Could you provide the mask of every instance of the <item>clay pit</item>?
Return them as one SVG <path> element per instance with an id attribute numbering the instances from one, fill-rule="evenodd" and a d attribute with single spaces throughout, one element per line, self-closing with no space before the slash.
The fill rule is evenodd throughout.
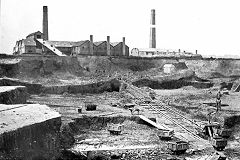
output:
<path id="1" fill-rule="evenodd" d="M 233 130 L 222 153 L 230 159 L 237 159 L 240 155 L 239 149 L 240 115 L 239 103 L 240 93 L 239 77 L 240 73 L 240 61 L 229 59 L 205 59 L 193 60 L 189 59 L 151 58 L 146 58 L 94 56 L 65 57 L 47 56 L 2 56 L 0 63 L 0 94 L 1 116 L 12 116 L 11 121 L 1 122 L 0 127 L 1 134 L 0 147 L 0 159 L 12 158 L 33 159 L 55 159 L 59 160 L 80 159 L 188 159 L 195 159 L 213 155 L 216 151 L 207 139 L 202 138 L 200 134 L 202 128 L 209 123 L 209 113 L 212 113 L 211 123 L 219 123 L 222 127 Z M 158 134 L 159 130 L 156 126 L 164 127 L 174 130 L 174 137 L 170 142 L 181 140 L 189 142 L 189 148 L 184 154 L 174 155 L 168 150 L 167 145 L 169 141 L 161 140 Z M 110 135 L 109 126 L 114 125 L 123 125 L 123 129 L 119 135 Z M 221 99 L 222 103 L 221 110 L 216 113 L 216 94 L 220 88 L 222 94 Z M 171 73 L 164 73 L 164 64 L 175 64 L 175 70 Z M 87 110 L 87 103 L 96 106 L 96 110 Z M 150 124 L 140 116 L 145 117 L 155 124 Z M 14 124 L 18 124 L 16 128 L 10 126 Z M 21 135 L 26 135 L 23 139 Z M 18 146 L 24 144 L 22 148 Z"/>

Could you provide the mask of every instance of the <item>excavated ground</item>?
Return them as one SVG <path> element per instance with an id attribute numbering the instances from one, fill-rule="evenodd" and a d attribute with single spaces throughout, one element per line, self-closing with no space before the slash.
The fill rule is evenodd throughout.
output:
<path id="1" fill-rule="evenodd" d="M 153 87 L 158 95 L 158 99 L 183 112 L 189 117 L 196 121 L 207 121 L 207 115 L 210 111 L 215 110 L 214 106 L 216 93 L 219 88 L 226 88 L 230 89 L 234 83 L 238 83 L 240 72 L 239 60 L 188 60 L 162 59 L 120 58 L 98 57 L 93 56 L 71 57 L 63 58 L 57 57 L 22 57 L 16 62 L 12 63 L 0 62 L 0 71 L 1 77 L 5 76 L 17 78 L 27 81 L 20 84 L 26 86 L 31 94 L 28 103 L 33 103 L 46 104 L 62 114 L 63 126 L 66 131 L 64 137 L 66 140 L 63 144 L 64 148 L 78 147 L 79 143 L 85 139 L 99 140 L 104 147 L 113 145 L 122 147 L 122 150 L 100 151 L 93 153 L 96 155 L 107 157 L 120 155 L 124 159 L 165 159 L 173 156 L 166 152 L 166 144 L 158 139 L 155 128 L 142 123 L 136 115 L 131 115 L 130 111 L 124 108 L 124 103 L 134 103 L 133 97 L 119 92 L 105 92 L 108 91 L 116 91 L 110 82 L 108 85 L 111 90 L 101 90 L 105 85 L 100 80 L 104 82 L 114 78 L 120 78 L 128 82 L 138 82 L 139 87 L 148 86 Z M 212 121 L 225 122 L 225 127 L 233 127 L 234 131 L 224 152 L 231 159 L 239 159 L 239 135 L 240 131 L 239 120 L 239 102 L 240 94 L 231 92 L 222 97 L 223 108 L 221 112 L 215 115 Z M 193 74 L 189 77 L 182 75 L 176 79 L 176 76 L 170 76 L 162 82 L 159 77 L 167 75 L 163 73 L 163 65 L 167 63 L 177 63 L 184 62 L 184 66 L 177 66 L 177 74 L 181 70 L 188 68 Z M 118 136 L 111 136 L 107 130 L 107 123 L 123 123 L 125 127 L 123 133 Z M 211 154 L 212 149 L 204 150 L 187 153 L 176 158 L 188 157 L 197 159 L 205 154 Z M 79 85 L 78 91 L 83 89 L 80 85 L 85 85 L 95 83 L 91 90 L 91 94 L 85 93 L 69 92 L 69 88 L 75 89 Z M 86 111 L 84 107 L 84 101 L 92 101 L 98 105 L 96 111 Z M 143 109 L 141 114 L 145 114 L 149 119 L 155 117 Z M 50 92 L 43 92 L 42 86 L 47 87 Z M 139 148 L 128 150 L 123 148 L 133 146 Z M 95 88 L 100 88 L 100 92 L 94 92 Z M 147 149 L 142 149 L 141 146 L 147 146 Z M 78 113 L 78 109 L 82 109 L 82 113 Z M 15 82 L 7 85 L 19 84 Z M 196 88 L 188 85 L 195 85 Z M 8 61 L 13 61 L 13 57 Z M 157 80 L 157 83 L 151 80 Z M 113 104 L 119 104 L 113 107 Z M 119 89 L 119 85 L 115 88 Z"/>
<path id="2" fill-rule="evenodd" d="M 166 149 L 166 141 L 160 141 L 157 135 L 157 129 L 148 125 L 139 119 L 136 114 L 132 115 L 130 111 L 121 106 L 114 107 L 110 104 L 122 103 L 125 98 L 116 92 L 110 93 L 105 92 L 104 94 L 94 95 L 68 95 L 66 96 L 54 95 L 36 96 L 38 95 L 31 96 L 31 99 L 27 102 L 34 103 L 47 104 L 62 114 L 63 123 L 70 127 L 70 132 L 74 134 L 75 143 L 72 150 L 85 152 L 94 148 L 93 144 L 87 144 L 81 141 L 88 139 L 93 143 L 97 141 L 97 146 L 104 151 L 95 151 L 92 153 L 96 156 L 109 157 L 115 155 L 120 155 L 128 159 L 156 159 L 174 157 Z M 107 129 L 107 125 L 112 123 L 123 124 L 124 126 L 124 130 L 121 135 L 117 136 L 110 135 Z M 81 108 L 84 104 L 85 100 L 90 101 L 88 100 L 95 99 L 94 103 L 98 105 L 96 111 L 86 111 L 83 106 L 82 113 L 78 113 L 77 109 Z M 141 112 L 151 118 L 155 116 L 142 110 Z M 194 156 L 190 154 L 185 154 L 177 157 L 180 158 Z M 204 151 L 199 151 L 198 155 L 202 155 Z"/>
<path id="3" fill-rule="evenodd" d="M 219 87 L 207 89 L 196 89 L 192 87 L 184 87 L 184 88 L 173 90 L 156 90 L 157 94 L 163 95 L 159 98 L 170 103 L 170 105 L 184 112 L 189 115 L 196 121 L 207 121 L 208 117 L 207 114 L 212 111 L 216 111 L 215 104 L 215 98 Z M 222 109 L 219 113 L 214 115 L 211 121 L 223 123 L 225 128 L 232 128 L 233 132 L 231 136 L 228 140 L 228 144 L 223 153 L 229 157 L 229 159 L 238 159 L 240 154 L 239 149 L 240 145 L 239 140 L 239 123 L 240 113 L 239 104 L 240 92 L 229 92 L 222 96 Z"/>
<path id="4" fill-rule="evenodd" d="M 109 156 L 116 154 L 127 157 L 130 159 L 140 159 L 140 156 L 145 156 L 145 159 L 153 157 L 151 159 L 158 158 L 171 157 L 171 155 L 166 152 L 166 143 L 159 140 L 156 134 L 156 129 L 140 122 L 136 115 L 131 115 L 130 111 L 124 108 L 124 103 L 131 103 L 135 100 L 119 92 L 105 92 L 102 94 L 90 94 L 84 95 L 80 94 L 52 95 L 32 95 L 28 103 L 34 103 L 47 104 L 61 113 L 64 124 L 70 124 L 71 132 L 74 133 L 75 141 L 75 150 L 80 148 L 78 143 L 85 139 L 97 140 L 101 142 L 101 145 L 126 147 L 133 146 L 137 147 L 142 146 L 148 146 L 148 149 L 135 149 L 126 153 L 124 149 L 120 150 L 102 151 L 94 152 L 94 155 Z M 207 89 L 198 89 L 188 86 L 179 89 L 169 90 L 154 90 L 158 95 L 158 99 L 183 112 L 189 117 L 196 121 L 206 122 L 208 118 L 207 115 L 210 111 L 215 110 L 214 106 L 216 93 L 218 89 L 218 87 Z M 213 120 L 222 123 L 226 117 L 234 117 L 238 119 L 240 112 L 238 105 L 239 93 L 230 93 L 228 94 L 224 94 L 222 98 L 223 106 L 221 112 L 213 118 Z M 238 142 L 239 126 L 227 126 L 235 129 L 224 152 L 229 157 L 233 159 L 237 157 L 240 154 L 236 148 L 240 146 Z M 125 127 L 122 135 L 118 136 L 111 136 L 107 130 L 107 123 L 123 123 Z M 200 157 L 205 154 L 210 154 L 215 150 L 209 149 L 192 154 L 185 154 L 179 157 L 187 157 L 192 158 Z M 86 111 L 84 108 L 84 101 L 93 101 L 98 105 L 96 111 Z M 140 114 L 143 114 L 150 118 L 156 117 L 142 108 Z M 156 149 L 157 151 L 166 153 L 160 156 L 157 154 Z M 78 113 L 78 108 L 82 108 L 82 113 Z M 112 104 L 119 104 L 114 108 Z M 159 122 L 168 125 L 167 122 L 163 122 Z M 235 124 L 239 123 L 236 119 Z M 230 154 L 233 150 L 234 154 Z M 144 155 L 140 153 L 146 153 Z"/>

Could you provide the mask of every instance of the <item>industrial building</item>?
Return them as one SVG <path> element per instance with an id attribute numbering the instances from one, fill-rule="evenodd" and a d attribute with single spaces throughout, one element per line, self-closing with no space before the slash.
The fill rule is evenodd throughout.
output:
<path id="1" fill-rule="evenodd" d="M 13 54 L 16 55 L 47 55 L 70 56 L 84 55 L 107 56 L 129 56 L 129 48 L 125 43 L 125 37 L 123 37 L 123 41 L 121 42 L 110 42 L 110 36 L 107 36 L 107 41 L 105 41 L 93 42 L 93 35 L 90 35 L 90 40 L 72 41 L 53 41 L 49 40 L 48 27 L 48 11 L 47 6 L 43 6 L 43 24 L 42 28 L 43 32 L 38 31 L 30 34 L 24 39 L 17 41 L 13 49 Z"/>
<path id="2" fill-rule="evenodd" d="M 140 57 L 153 57 L 172 58 L 202 58 L 202 56 L 196 52 L 196 54 L 191 53 L 193 52 L 181 51 L 180 49 L 176 50 L 168 49 L 164 49 L 156 48 L 156 26 L 155 13 L 155 9 L 152 9 L 151 11 L 150 24 L 150 31 L 149 44 L 149 48 L 133 48 L 131 51 L 131 56 Z"/>
<path id="3" fill-rule="evenodd" d="M 192 52 L 182 51 L 180 49 L 178 50 L 163 49 L 149 48 L 133 48 L 131 51 L 131 56 L 142 57 L 159 57 L 168 58 L 172 57 L 181 58 L 202 58 L 202 57 L 199 53 L 198 55 L 196 50 L 196 54 L 194 54 Z"/>

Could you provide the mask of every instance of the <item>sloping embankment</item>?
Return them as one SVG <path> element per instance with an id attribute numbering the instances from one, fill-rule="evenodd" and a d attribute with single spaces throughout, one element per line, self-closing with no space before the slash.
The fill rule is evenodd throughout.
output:
<path id="1" fill-rule="evenodd" d="M 43 77 L 46 75 L 51 75 L 59 73 L 70 73 L 74 75 L 80 76 L 83 75 L 83 71 L 84 69 L 80 66 L 76 57 L 71 57 L 47 56 L 21 56 L 23 57 L 18 57 L 22 59 L 21 60 L 18 64 L 19 70 L 18 77 L 25 76 L 36 78 L 41 76 Z"/>
<path id="2" fill-rule="evenodd" d="M 115 91 L 119 91 L 121 84 L 117 79 L 113 79 L 106 81 L 102 81 L 94 83 L 79 85 L 61 85 L 49 86 L 45 86 L 40 84 L 36 84 L 25 82 L 23 82 L 17 79 L 4 78 L 0 78 L 0 86 L 24 86 L 27 88 L 27 92 L 31 94 L 38 94 L 42 93 L 51 94 L 57 94 L 70 93 L 75 94 L 79 93 L 83 94 L 90 93 L 94 94 L 95 93 L 102 93 L 105 91 L 110 92 Z"/>
<path id="3" fill-rule="evenodd" d="M 188 68 L 194 71 L 195 71 L 196 75 L 197 75 L 203 78 L 218 78 L 229 77 L 240 76 L 240 60 L 238 59 L 205 59 L 201 60 L 180 60 L 185 62 Z"/>
<path id="4" fill-rule="evenodd" d="M 97 56 L 92 56 L 80 55 L 77 57 L 62 57 L 54 56 L 24 55 L 26 56 L 13 57 L 15 56 L 1 57 L 0 55 L 0 77 L 6 76 L 11 77 L 17 77 L 21 78 L 26 77 L 32 77 L 34 78 L 47 76 L 55 74 L 59 76 L 58 72 L 59 73 L 63 73 L 62 77 L 65 73 L 69 73 L 76 76 L 85 76 L 83 75 L 88 74 L 103 75 L 101 74 L 110 75 L 116 72 L 135 72 L 148 71 L 155 68 L 163 68 L 164 64 L 169 63 L 175 64 L 177 69 L 187 69 L 180 66 L 176 64 L 185 63 L 187 67 L 195 72 L 197 76 L 209 78 L 229 76 L 240 76 L 240 60 L 236 59 L 191 59 L 163 58 L 151 58 L 129 57 L 119 57 Z"/>
<path id="5" fill-rule="evenodd" d="M 111 80 L 94 83 L 82 85 L 71 85 L 53 86 L 47 86 L 43 87 L 43 91 L 41 92 L 48 94 L 62 94 L 66 92 L 69 93 L 75 94 L 79 93 L 83 94 L 90 93 L 95 94 L 99 93 L 103 93 L 104 91 L 111 92 L 115 91 L 119 91 L 121 84 L 118 80 L 114 79 Z"/>
<path id="6" fill-rule="evenodd" d="M 132 83 L 135 85 L 139 87 L 147 86 L 154 89 L 175 89 L 180 88 L 184 86 L 190 86 L 190 85 L 196 88 L 208 88 L 213 86 L 213 84 L 208 81 L 197 77 L 193 71 L 189 70 L 183 70 L 179 72 L 171 75 L 163 76 L 156 76 L 152 78 L 145 79 L 141 79 L 134 82 Z"/>

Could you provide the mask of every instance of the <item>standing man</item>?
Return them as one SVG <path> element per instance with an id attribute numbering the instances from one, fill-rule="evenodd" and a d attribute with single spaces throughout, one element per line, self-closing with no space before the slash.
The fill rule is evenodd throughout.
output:
<path id="1" fill-rule="evenodd" d="M 211 123 L 211 121 L 213 118 L 214 111 L 210 111 L 208 114 L 208 121 L 210 125 Z"/>
<path id="2" fill-rule="evenodd" d="M 216 97 L 216 103 L 217 111 L 220 111 L 221 109 L 221 95 L 222 97 L 220 90 L 219 90 Z"/>

